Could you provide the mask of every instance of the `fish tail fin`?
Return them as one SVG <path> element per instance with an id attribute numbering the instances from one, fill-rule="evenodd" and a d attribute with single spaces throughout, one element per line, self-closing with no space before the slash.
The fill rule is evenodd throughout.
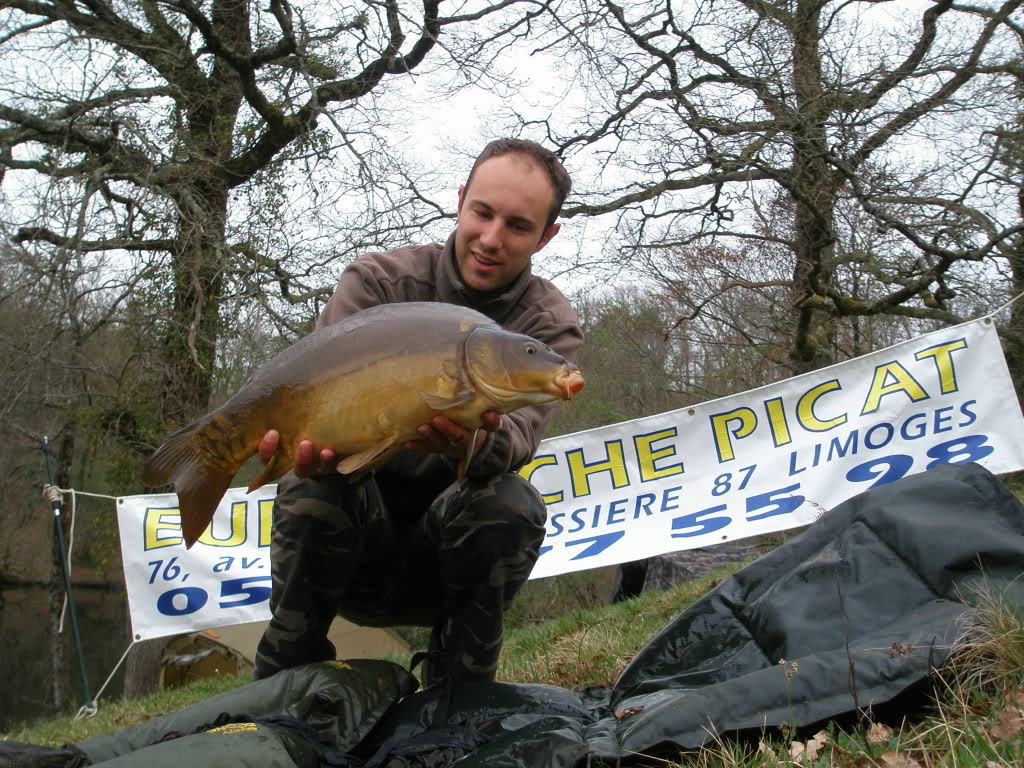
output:
<path id="1" fill-rule="evenodd" d="M 204 426 L 202 421 L 192 424 L 171 435 L 145 463 L 143 469 L 143 481 L 147 486 L 156 487 L 172 484 L 178 496 L 182 531 L 186 544 L 189 549 L 208 527 L 216 509 L 238 467 L 231 468 L 208 463 L 197 445 L 196 432 Z"/>

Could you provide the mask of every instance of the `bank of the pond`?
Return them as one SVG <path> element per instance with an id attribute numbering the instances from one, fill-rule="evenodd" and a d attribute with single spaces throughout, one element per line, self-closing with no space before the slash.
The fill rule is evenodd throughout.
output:
<path id="1" fill-rule="evenodd" d="M 0 733 L 8 730 L 13 724 L 52 714 L 50 648 L 48 618 L 49 591 L 43 586 L 6 586 L 0 592 L 0 695 Z M 127 647 L 129 642 L 128 613 L 123 590 L 112 586 L 76 583 L 74 594 L 85 660 L 86 673 L 93 696 L 106 679 Z M 65 619 L 64 643 L 68 649 L 67 685 L 77 708 L 83 701 L 80 677 L 72 646 L 70 622 Z M 111 682 L 104 696 L 120 697 L 124 674 L 122 669 Z"/>

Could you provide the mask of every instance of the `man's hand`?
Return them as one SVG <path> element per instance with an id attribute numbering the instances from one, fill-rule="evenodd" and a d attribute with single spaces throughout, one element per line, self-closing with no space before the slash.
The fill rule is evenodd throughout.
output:
<path id="1" fill-rule="evenodd" d="M 465 428 L 442 415 L 436 415 L 427 423 L 417 427 L 419 439 L 403 442 L 402 447 L 407 450 L 424 453 L 443 453 L 457 461 L 465 457 L 467 450 L 467 444 L 474 432 Z M 495 411 L 486 411 L 481 414 L 482 426 L 473 449 L 474 455 L 480 450 L 487 437 L 487 432 L 496 432 L 501 426 L 501 415 Z"/>
<path id="2" fill-rule="evenodd" d="M 305 439 L 298 444 L 293 463 L 293 470 L 298 477 L 305 479 L 315 470 L 322 472 L 335 471 L 339 459 L 332 450 L 326 448 L 319 451 L 319 461 L 314 464 L 314 457 L 315 447 L 311 441 Z M 265 466 L 269 465 L 279 446 L 280 436 L 276 430 L 269 430 L 265 435 L 259 446 L 258 451 L 261 460 Z"/>
<path id="3" fill-rule="evenodd" d="M 417 429 L 420 438 L 402 443 L 403 449 L 424 453 L 443 453 L 458 461 L 465 457 L 468 441 L 472 435 L 472 430 L 468 430 L 443 416 L 437 415 L 428 423 L 420 425 Z M 313 471 L 324 472 L 335 471 L 340 458 L 331 449 L 323 448 L 315 460 L 316 448 L 311 440 L 303 440 L 298 444 L 293 463 L 293 472 L 300 478 L 306 479 Z M 280 436 L 277 430 L 268 430 L 258 447 L 258 454 L 265 467 L 269 464 L 280 446 Z M 482 427 L 477 437 L 474 454 L 480 450 L 489 432 L 497 431 L 501 424 L 501 415 L 494 411 L 486 411 L 481 415 Z"/>

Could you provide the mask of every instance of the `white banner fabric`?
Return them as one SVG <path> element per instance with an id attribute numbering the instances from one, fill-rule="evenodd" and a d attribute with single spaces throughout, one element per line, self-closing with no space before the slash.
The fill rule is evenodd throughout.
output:
<path id="1" fill-rule="evenodd" d="M 534 460 L 521 471 L 541 492 L 548 507 L 547 534 L 532 578 L 545 577 L 735 540 L 808 524 L 828 509 L 865 490 L 941 464 L 976 461 L 997 474 L 1024 468 L 1023 419 L 992 321 L 986 318 L 907 341 L 888 349 L 752 391 L 679 410 L 543 441 Z M 137 640 L 269 618 L 269 546 L 275 485 L 249 493 L 232 488 L 219 507 L 211 527 L 190 551 L 184 549 L 174 494 L 125 497 L 118 500 L 120 532 L 133 633 Z"/>

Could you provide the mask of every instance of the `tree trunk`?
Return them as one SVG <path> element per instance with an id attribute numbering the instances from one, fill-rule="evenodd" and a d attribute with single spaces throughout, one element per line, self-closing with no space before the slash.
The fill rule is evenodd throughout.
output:
<path id="1" fill-rule="evenodd" d="M 1009 320 L 1003 330 L 1002 337 L 1004 353 L 1009 371 L 1019 402 L 1024 404 L 1024 299 L 1015 302 L 1011 307 Z M 1016 237 L 1012 249 L 1007 258 L 1011 273 L 1011 295 L 1017 296 L 1024 292 L 1024 238 Z M 1018 193 L 1018 213 L 1024 218 L 1024 190 Z"/>
<path id="2" fill-rule="evenodd" d="M 223 274 L 226 268 L 225 235 L 229 189 L 227 183 L 211 183 L 205 187 L 190 187 L 179 197 L 178 204 L 183 213 L 178 222 L 178 247 L 173 260 L 174 286 L 173 307 L 162 350 L 163 378 L 158 405 L 158 421 L 164 431 L 160 438 L 196 419 L 208 410 L 217 345 L 221 326 L 220 308 L 222 299 Z M 163 652 L 172 638 L 158 638 L 133 644 L 127 658 L 124 697 L 129 700 L 155 691 L 159 686 Z"/>
<path id="3" fill-rule="evenodd" d="M 130 700 L 143 696 L 158 690 L 160 686 L 161 662 L 164 651 L 168 644 L 173 638 L 164 637 L 139 642 L 132 645 L 126 660 L 126 668 L 123 692 L 123 699 Z"/>
<path id="4" fill-rule="evenodd" d="M 823 100 L 820 45 L 820 3 L 816 0 L 799 0 L 792 19 L 794 87 L 797 109 L 792 130 L 794 152 L 789 191 L 795 202 L 794 231 L 796 263 L 793 279 L 793 298 L 798 311 L 790 358 L 794 374 L 801 374 L 830 364 L 834 323 L 833 318 L 819 310 L 808 299 L 822 295 L 831 283 L 831 266 L 835 237 L 833 227 L 835 200 L 833 176 L 826 162 L 827 142 L 825 123 L 828 114 Z"/>
<path id="5" fill-rule="evenodd" d="M 59 630 L 60 617 L 63 605 L 64 593 L 63 578 L 59 563 L 61 554 L 57 538 L 54 533 L 52 540 L 52 552 L 53 562 L 51 570 L 48 602 L 49 648 L 51 684 L 50 693 L 54 711 L 63 713 L 67 711 L 71 700 L 68 677 L 68 652 L 66 638 Z"/>
<path id="6" fill-rule="evenodd" d="M 191 422 L 207 411 L 212 387 L 213 369 L 221 323 L 220 308 L 222 297 L 223 274 L 227 264 L 224 244 L 228 190 L 226 184 L 221 189 L 200 195 L 198 190 L 189 190 L 180 205 L 187 205 L 191 210 L 179 220 L 179 246 L 173 260 L 174 290 L 172 310 L 163 345 L 163 381 L 158 409 L 159 423 L 168 432 Z"/>

